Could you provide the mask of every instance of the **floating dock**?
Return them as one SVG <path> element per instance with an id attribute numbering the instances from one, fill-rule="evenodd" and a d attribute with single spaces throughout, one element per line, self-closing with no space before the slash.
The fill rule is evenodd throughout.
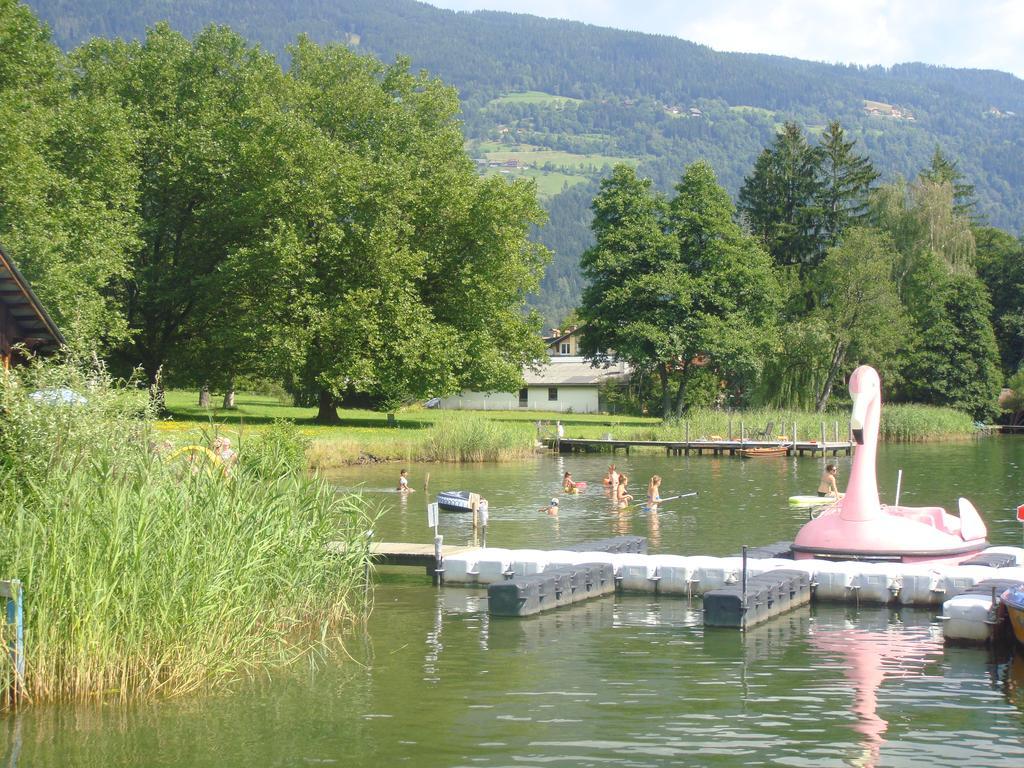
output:
<path id="1" fill-rule="evenodd" d="M 1024 582 L 1024 548 L 994 546 L 961 565 L 918 563 L 810 560 L 794 560 L 782 557 L 785 542 L 749 550 L 748 558 L 646 554 L 642 537 L 620 537 L 561 550 L 443 547 L 441 563 L 436 563 L 432 545 L 374 544 L 379 562 L 425 566 L 446 584 L 485 587 L 497 598 L 492 610 L 497 615 L 523 616 L 564 606 L 614 591 L 647 593 L 668 597 L 705 597 L 705 621 L 708 625 L 742 627 L 772 618 L 780 612 L 813 602 L 927 607 L 941 612 L 946 640 L 951 643 L 985 643 L 995 641 L 1007 625 L 999 597 L 1008 586 Z M 718 605 L 708 610 L 707 596 L 717 592 Z M 742 590 L 745 573 L 748 589 Z"/>

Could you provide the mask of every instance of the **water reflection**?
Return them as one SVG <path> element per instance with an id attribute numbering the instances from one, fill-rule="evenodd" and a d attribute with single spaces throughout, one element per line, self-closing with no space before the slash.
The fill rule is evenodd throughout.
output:
<path id="1" fill-rule="evenodd" d="M 889 611 L 885 610 L 875 617 L 865 613 L 857 617 L 856 625 L 852 621 L 840 628 L 813 626 L 808 637 L 811 649 L 838 660 L 844 673 L 854 688 L 853 712 L 857 718 L 854 728 L 863 738 L 863 752 L 852 764 L 859 766 L 874 767 L 877 763 L 889 722 L 878 715 L 878 696 L 882 684 L 888 680 L 925 677 L 924 668 L 941 658 L 943 647 L 941 632 L 933 626 L 906 627 L 899 625 L 876 626 L 888 620 Z"/>

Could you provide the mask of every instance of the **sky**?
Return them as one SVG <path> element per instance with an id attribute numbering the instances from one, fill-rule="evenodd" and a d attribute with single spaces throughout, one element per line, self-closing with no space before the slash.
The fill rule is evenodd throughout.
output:
<path id="1" fill-rule="evenodd" d="M 818 61 L 884 65 L 912 61 L 956 67 L 996 69 L 1024 77 L 1024 0 L 464 0 L 462 0 L 426 0 L 433 6 L 457 10 L 497 10 L 580 21 L 602 26 L 675 36 L 720 50 L 777 54 Z"/>

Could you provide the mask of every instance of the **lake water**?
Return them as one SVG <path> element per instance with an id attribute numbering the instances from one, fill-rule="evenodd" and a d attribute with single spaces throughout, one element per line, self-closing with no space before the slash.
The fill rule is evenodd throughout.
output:
<path id="1" fill-rule="evenodd" d="M 746 633 L 702 628 L 699 600 L 618 595 L 523 620 L 489 618 L 480 603 L 481 591 L 459 588 L 434 589 L 418 569 L 381 569 L 374 582 L 375 607 L 364 631 L 349 639 L 350 661 L 296 669 L 236 687 L 231 693 L 125 707 L 111 705 L 39 707 L 0 721 L 0 766 L 510 766 L 1024 766 L 1024 659 L 979 649 L 945 648 L 934 612 L 829 606 L 794 612 Z M 421 488 L 428 471 L 431 491 L 403 499 L 394 492 L 399 466 L 353 467 L 333 477 L 340 488 L 358 487 L 385 511 L 374 529 L 378 540 L 429 542 L 424 503 L 439 490 L 475 489 L 491 501 L 488 544 L 546 548 L 624 533 L 648 536 L 652 552 L 729 555 L 741 547 L 791 539 L 807 514 L 786 504 L 788 495 L 814 492 L 822 459 L 634 456 L 615 458 L 639 496 L 652 472 L 663 475 L 662 496 L 697 490 L 698 496 L 670 503 L 658 515 L 614 509 L 599 485 L 609 456 L 545 456 L 529 462 L 479 466 L 409 466 L 414 487 Z M 901 503 L 955 508 L 959 494 L 971 499 L 987 521 L 993 543 L 1021 544 L 1013 509 L 1024 500 L 1024 438 L 992 438 L 956 445 L 882 446 L 878 480 L 884 502 L 894 500 L 897 470 L 903 468 Z M 464 515 L 443 514 L 440 527 L 447 543 L 466 543 L 474 536 Z M 559 493 L 564 470 L 592 485 L 577 498 Z M 562 501 L 557 518 L 538 511 L 555 494 Z M 844 487 L 851 459 L 839 457 L 839 486 Z"/>

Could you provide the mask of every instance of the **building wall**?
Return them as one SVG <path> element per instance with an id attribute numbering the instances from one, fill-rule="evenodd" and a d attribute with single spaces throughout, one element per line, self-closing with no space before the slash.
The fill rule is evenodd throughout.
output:
<path id="1" fill-rule="evenodd" d="M 598 402 L 598 389 L 596 385 L 587 386 L 564 386 L 554 387 L 557 399 L 551 401 L 548 386 L 528 386 L 526 407 L 521 407 L 518 393 L 486 393 L 465 391 L 460 395 L 441 398 L 438 407 L 444 409 L 485 410 L 516 410 L 551 411 L 581 413 L 597 413 L 599 409 Z"/>

